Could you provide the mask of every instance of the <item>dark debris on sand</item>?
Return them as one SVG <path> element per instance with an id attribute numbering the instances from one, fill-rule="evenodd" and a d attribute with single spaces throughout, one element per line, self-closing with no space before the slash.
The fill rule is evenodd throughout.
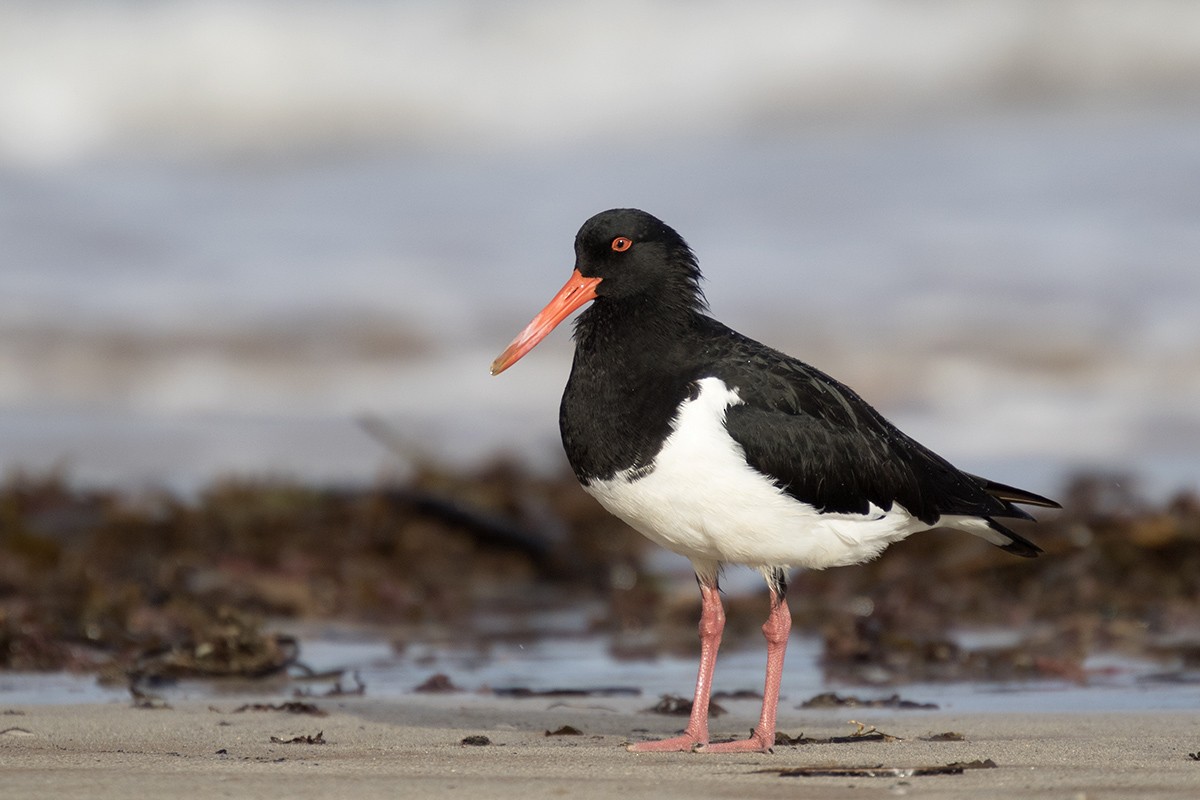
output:
<path id="1" fill-rule="evenodd" d="M 275 736 L 271 736 L 269 742 L 275 744 L 299 744 L 322 745 L 327 743 L 323 736 L 323 730 L 314 735 L 299 735 L 287 738 Z"/>
<path id="2" fill-rule="evenodd" d="M 490 738 L 484 735 L 470 735 L 460 740 L 460 745 L 465 746 L 487 746 L 492 744 Z"/>
<path id="3" fill-rule="evenodd" d="M 865 699 L 850 695 L 843 695 L 833 692 L 827 692 L 816 695 L 800 704 L 799 708 L 809 709 L 818 708 L 852 708 L 856 707 L 877 708 L 933 710 L 939 708 L 935 703 L 922 703 L 903 699 L 897 693 L 881 698 Z"/>
<path id="4" fill-rule="evenodd" d="M 448 675 L 441 673 L 435 673 L 420 684 L 411 690 L 418 693 L 457 693 L 465 690 L 454 684 Z"/>
<path id="5" fill-rule="evenodd" d="M 263 703 L 247 703 L 234 709 L 232 713 L 256 712 L 278 712 L 316 716 L 327 716 L 327 713 L 312 703 L 293 701 L 275 704 Z"/>
<path id="6" fill-rule="evenodd" d="M 689 716 L 693 708 L 693 700 L 672 694 L 663 694 L 655 705 L 644 710 L 645 712 L 673 716 Z M 725 708 L 714 702 L 709 703 L 708 717 L 715 718 L 728 712 Z"/>
<path id="7" fill-rule="evenodd" d="M 560 736 L 578 736 L 583 735 L 582 730 L 570 725 L 564 725 L 553 731 L 546 730 L 544 735 L 547 737 Z"/>
<path id="8" fill-rule="evenodd" d="M 842 744 L 872 742 L 890 742 L 903 741 L 900 737 L 880 731 L 874 726 L 868 726 L 852 720 L 849 722 L 857 727 L 853 733 L 844 736 L 822 737 L 808 737 L 802 733 L 794 737 L 789 736 L 781 731 L 776 731 L 775 746 L 793 746 L 815 744 Z"/>
<path id="9" fill-rule="evenodd" d="M 952 775 L 960 775 L 967 770 L 996 768 L 997 764 L 990 759 L 967 762 L 955 762 L 944 765 L 922 765 L 901 767 L 887 766 L 881 764 L 868 766 L 843 766 L 837 765 L 757 770 L 763 773 L 776 773 L 781 777 L 866 777 L 903 778 L 919 776 Z"/>
<path id="10" fill-rule="evenodd" d="M 586 497 L 572 476 L 544 477 L 501 461 L 473 472 L 455 472 L 424 463 L 405 482 L 358 488 L 311 487 L 282 481 L 220 481 L 188 501 L 166 492 L 126 493 L 75 489 L 60 476 L 11 476 L 0 488 L 0 669 L 88 671 L 144 689 L 184 677 L 272 676 L 299 668 L 297 641 L 271 629 L 277 620 L 340 620 L 471 632 L 479 616 L 588 602 L 595 631 L 612 634 L 614 655 L 640 658 L 695 649 L 696 594 L 655 578 L 644 567 L 652 546 Z M 1089 654 L 1106 651 L 1158 659 L 1166 676 L 1200 664 L 1200 497 L 1184 493 L 1159 506 L 1145 503 L 1122 478 L 1080 478 L 1060 494 L 1065 511 L 1041 513 L 1041 524 L 1013 526 L 1046 549 L 1038 560 L 1015 559 L 984 542 L 952 532 L 931 532 L 909 538 L 869 565 L 797 574 L 790 598 L 796 630 L 822 636 L 826 677 L 879 684 L 945 680 L 1005 680 L 1052 677 L 1085 683 L 1095 677 L 1083 665 Z M 759 635 L 764 597 L 732 597 L 728 603 L 727 642 Z M 1013 632 L 1006 646 L 966 648 L 948 632 L 983 629 Z"/>

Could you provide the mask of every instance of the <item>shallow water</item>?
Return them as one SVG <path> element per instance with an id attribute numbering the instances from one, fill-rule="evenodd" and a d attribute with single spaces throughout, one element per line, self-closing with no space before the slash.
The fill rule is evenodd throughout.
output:
<path id="1" fill-rule="evenodd" d="M 411 691 L 435 673 L 446 673 L 464 692 L 453 695 L 456 704 L 492 703 L 501 701 L 484 689 L 525 688 L 533 690 L 619 688 L 641 691 L 638 707 L 652 706 L 662 694 L 691 696 L 697 663 L 690 657 L 662 656 L 644 660 L 613 659 L 606 640 L 595 637 L 490 644 L 484 653 L 439 645 L 411 646 L 400 656 L 386 641 L 353 638 L 304 641 L 301 660 L 316 671 L 344 669 L 343 687 L 353 688 L 355 673 L 365 686 L 368 699 L 421 702 L 427 697 Z M 1170 679 L 1156 678 L 1158 670 L 1153 664 L 1112 657 L 1091 658 L 1084 667 L 1099 671 L 1087 686 L 1053 680 L 1001 683 L 979 682 L 920 683 L 878 686 L 823 681 L 817 662 L 821 646 L 817 639 L 794 636 L 789 646 L 782 691 L 783 706 L 793 708 L 818 693 L 833 691 L 866 699 L 884 698 L 897 693 L 905 700 L 936 704 L 940 710 L 968 713 L 994 712 L 1051 713 L 1086 711 L 1200 710 L 1200 675 L 1177 675 Z M 123 688 L 102 687 L 89 675 L 4 673 L 0 675 L 0 706 L 129 702 L 129 693 Z M 319 696 L 332 685 L 328 682 L 267 682 L 186 681 L 154 691 L 169 701 L 290 698 L 293 689 L 308 689 Z M 766 657 L 759 647 L 729 649 L 720 656 L 713 691 L 760 690 Z M 604 696 L 559 698 L 534 698 L 521 701 L 545 704 L 561 701 L 604 706 Z M 719 700 L 724 705 L 752 716 L 758 705 L 754 700 Z M 870 709 L 869 714 L 894 713 L 886 709 Z"/>

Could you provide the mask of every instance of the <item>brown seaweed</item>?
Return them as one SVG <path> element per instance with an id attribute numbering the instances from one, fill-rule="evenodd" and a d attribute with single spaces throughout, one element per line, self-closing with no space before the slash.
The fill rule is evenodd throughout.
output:
<path id="1" fill-rule="evenodd" d="M 856 707 L 929 710 L 939 708 L 935 703 L 923 703 L 902 699 L 897 693 L 884 698 L 864 699 L 850 695 L 844 696 L 834 692 L 827 692 L 816 695 L 800 704 L 801 709 Z"/>
<path id="2" fill-rule="evenodd" d="M 283 738 L 275 736 L 270 736 L 270 742 L 274 744 L 299 744 L 322 745 L 327 742 L 324 740 L 323 731 L 313 735 L 299 735 L 288 738 Z"/>
<path id="3" fill-rule="evenodd" d="M 643 710 L 646 712 L 674 716 L 690 716 L 693 706 L 693 701 L 680 696 L 669 694 L 660 695 L 660 701 L 653 706 Z M 727 713 L 726 709 L 714 702 L 709 703 L 708 717 L 715 718 Z"/>
<path id="4" fill-rule="evenodd" d="M 486 746 L 492 744 L 490 738 L 485 735 L 470 735 L 460 740 L 460 745 L 465 746 Z"/>
<path id="5" fill-rule="evenodd" d="M 789 736 L 781 731 L 776 732 L 775 742 L 776 746 L 791 746 L 817 744 L 838 744 L 872 742 L 889 742 L 902 741 L 899 737 L 879 731 L 873 726 L 868 727 L 862 723 L 853 721 L 849 723 L 857 726 L 856 731 L 850 735 L 827 737 L 807 737 L 802 733 L 794 737 Z"/>
<path id="6" fill-rule="evenodd" d="M 549 737 L 554 736 L 575 736 L 582 735 L 582 731 L 574 726 L 568 725 L 564 725 L 552 731 L 548 730 L 545 731 L 545 736 Z"/>
<path id="7" fill-rule="evenodd" d="M 355 488 L 310 486 L 282 481 L 220 480 L 186 501 L 166 491 L 129 492 L 76 489 L 61 475 L 12 474 L 0 486 L 0 669 L 92 672 L 117 685 L 132 679 L 142 691 L 180 678 L 277 676 L 297 666 L 298 643 L 262 620 L 345 620 L 453 630 L 470 637 L 481 611 L 500 613 L 589 601 L 594 632 L 614 634 L 613 653 L 649 657 L 666 652 L 695 653 L 696 598 L 652 579 L 644 566 L 650 545 L 587 498 L 571 475 L 545 477 L 504 461 L 461 472 L 418 460 L 408 480 Z M 1047 551 L 1038 560 L 1015 559 L 971 537 L 935 531 L 910 538 L 876 561 L 850 569 L 802 573 L 790 598 L 795 629 L 822 636 L 825 678 L 872 682 L 1045 679 L 1084 683 L 1109 677 L 1086 666 L 1090 654 L 1112 652 L 1162 662 L 1161 680 L 1191 681 L 1200 659 L 1200 497 L 1186 492 L 1159 504 L 1142 500 L 1127 479 L 1101 475 L 1080 477 L 1060 493 L 1064 512 L 1043 512 L 1038 526 L 1013 524 Z M 729 597 L 726 640 L 759 642 L 763 597 Z M 967 648 L 945 631 L 999 628 L 1016 634 L 1006 647 Z"/>
<path id="8" fill-rule="evenodd" d="M 276 704 L 260 703 L 244 704 L 236 709 L 231 713 L 258 712 L 279 712 L 317 716 L 327 716 L 328 713 L 311 703 L 291 701 Z"/>

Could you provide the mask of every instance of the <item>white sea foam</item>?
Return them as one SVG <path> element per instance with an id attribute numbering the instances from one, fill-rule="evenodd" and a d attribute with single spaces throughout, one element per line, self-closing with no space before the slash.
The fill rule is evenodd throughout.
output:
<path id="1" fill-rule="evenodd" d="M 888 0 L 705 0 L 690 2 L 616 0 L 597 4 L 523 0 L 499 4 L 480 0 L 406 1 L 165 0 L 157 3 L 28 0 L 0 4 L 0 162 L 53 163 L 98 154 L 144 150 L 234 152 L 361 146 L 485 147 L 558 145 L 576 140 L 764 128 L 827 112 L 865 113 L 1005 101 L 1022 97 L 1100 97 L 1194 89 L 1200 76 L 1200 6 L 1189 0 L 989 0 L 895 3 Z"/>

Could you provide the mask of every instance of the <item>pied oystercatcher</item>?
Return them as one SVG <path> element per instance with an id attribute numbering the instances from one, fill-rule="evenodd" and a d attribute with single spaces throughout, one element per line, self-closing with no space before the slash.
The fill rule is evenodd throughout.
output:
<path id="1" fill-rule="evenodd" d="M 1015 503 L 1059 508 L 1053 500 L 961 471 L 893 426 L 854 392 L 819 370 L 744 336 L 707 316 L 697 259 L 685 241 L 669 226 L 644 211 L 614 208 L 586 221 L 575 238 L 576 267 L 567 283 L 491 365 L 497 375 L 526 354 L 571 312 L 594 300 L 575 322 L 575 356 L 560 408 L 560 429 L 567 458 L 584 489 L 610 511 L 653 541 L 691 560 L 702 596 L 700 662 L 692 713 L 682 736 L 630 745 L 632 751 L 703 750 L 707 752 L 768 751 L 772 746 L 784 656 L 791 620 L 784 595 L 789 567 L 821 568 L 865 562 L 912 533 L 943 526 L 969 532 L 1019 556 L 1035 557 L 1041 549 L 999 522 L 997 518 L 1033 519 Z M 708 709 L 713 671 L 725 619 L 718 588 L 719 569 L 726 563 L 756 567 L 768 582 L 771 607 L 763 631 L 767 641 L 767 669 L 761 716 L 749 739 L 709 744 Z"/>

